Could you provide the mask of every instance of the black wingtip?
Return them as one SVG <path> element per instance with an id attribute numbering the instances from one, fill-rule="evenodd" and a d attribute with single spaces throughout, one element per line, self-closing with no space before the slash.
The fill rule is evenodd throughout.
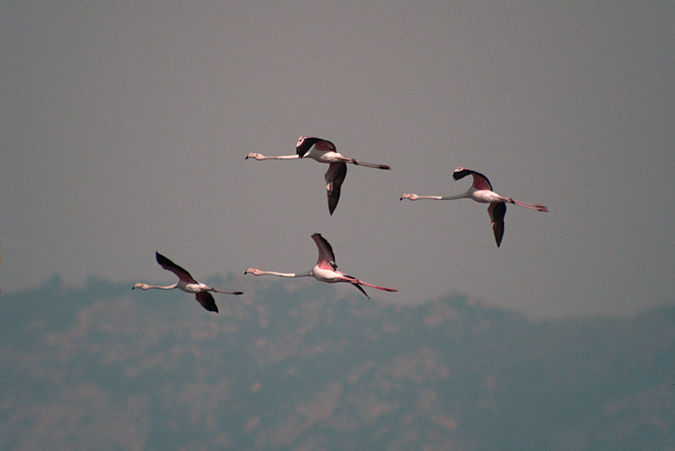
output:
<path id="1" fill-rule="evenodd" d="M 161 254 L 157 252 L 156 253 L 156 261 L 161 265 L 170 261 L 168 258 Z"/>
<path id="2" fill-rule="evenodd" d="M 473 173 L 476 172 L 468 168 L 460 167 L 454 170 L 452 176 L 455 181 L 457 181 Z"/>

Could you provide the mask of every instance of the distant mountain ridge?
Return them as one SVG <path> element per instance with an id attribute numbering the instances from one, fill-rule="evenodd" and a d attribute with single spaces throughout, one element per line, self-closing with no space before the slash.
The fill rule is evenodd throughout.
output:
<path id="1" fill-rule="evenodd" d="M 516 312 L 487 307 L 460 294 L 410 308 L 368 300 L 355 290 L 301 281 L 250 281 L 242 297 L 216 296 L 221 314 L 206 313 L 191 296 L 176 292 L 131 292 L 131 285 L 92 279 L 81 289 L 68 288 L 57 277 L 36 290 L 0 296 L 0 354 L 4 368 L 0 376 L 0 448 L 22 450 L 49 449 L 167 449 L 418 450 L 520 450 L 675 449 L 675 307 L 653 309 L 628 318 L 589 317 L 570 320 L 535 322 Z M 207 282 L 228 286 L 230 278 Z"/>

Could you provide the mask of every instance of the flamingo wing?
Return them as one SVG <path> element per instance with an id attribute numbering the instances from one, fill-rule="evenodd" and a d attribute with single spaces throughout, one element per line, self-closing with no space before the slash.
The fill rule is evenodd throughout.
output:
<path id="1" fill-rule="evenodd" d="M 493 189 L 491 184 L 488 178 L 482 174 L 467 168 L 459 167 L 453 173 L 453 179 L 456 181 L 461 179 L 469 175 L 473 175 L 473 187 L 477 190 L 487 190 L 492 191 Z"/>
<path id="2" fill-rule="evenodd" d="M 320 268 L 325 269 L 329 269 L 336 270 L 338 265 L 335 262 L 335 258 L 332 247 L 329 242 L 318 233 L 313 233 L 312 238 L 318 247 L 319 253 L 317 264 Z"/>
<path id="3" fill-rule="evenodd" d="M 303 158 L 306 153 L 314 146 L 318 151 L 322 151 L 326 152 L 331 151 L 336 151 L 336 147 L 332 142 L 318 138 L 314 137 L 309 137 L 301 136 L 298 141 L 296 147 L 296 151 L 300 158 Z"/>
<path id="4" fill-rule="evenodd" d="M 504 219 L 506 212 L 506 204 L 502 202 L 498 202 L 496 203 L 491 203 L 488 208 L 488 212 L 491 220 L 493 232 L 495 237 L 496 243 L 499 248 L 503 237 L 504 229 Z"/>
<path id="5" fill-rule="evenodd" d="M 200 292 L 196 294 L 196 299 L 205 309 L 209 311 L 218 313 L 218 308 L 212 295 L 208 292 L 204 291 L 205 292 Z"/>
<path id="6" fill-rule="evenodd" d="M 156 259 L 157 261 L 163 269 L 170 271 L 180 278 L 180 280 L 186 283 L 198 283 L 190 274 L 187 270 L 176 264 L 169 259 L 162 255 L 156 252 Z"/>
<path id="7" fill-rule="evenodd" d="M 341 185 L 343 184 L 347 171 L 347 167 L 346 163 L 331 163 L 327 171 L 324 176 L 326 183 L 327 196 L 329 212 L 332 215 L 339 201 L 341 190 Z"/>

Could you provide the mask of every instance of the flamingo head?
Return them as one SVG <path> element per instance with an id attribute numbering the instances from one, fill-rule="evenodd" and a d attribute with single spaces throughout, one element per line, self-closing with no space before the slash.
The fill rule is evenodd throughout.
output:
<path id="1" fill-rule="evenodd" d="M 248 268 L 245 272 L 244 274 L 248 274 L 250 273 L 257 276 L 258 275 L 260 275 L 261 271 L 261 270 L 253 268 Z"/>
<path id="2" fill-rule="evenodd" d="M 407 199 L 413 200 L 413 201 L 418 199 L 419 197 L 419 196 L 415 194 L 410 194 L 406 193 L 401 196 L 400 200 Z"/>

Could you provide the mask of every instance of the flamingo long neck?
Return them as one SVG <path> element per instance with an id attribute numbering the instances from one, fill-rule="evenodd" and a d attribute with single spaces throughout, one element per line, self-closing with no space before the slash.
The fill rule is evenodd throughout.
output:
<path id="1" fill-rule="evenodd" d="M 258 275 L 271 275 L 281 277 L 293 278 L 302 277 L 306 277 L 311 275 L 310 272 L 300 273 L 286 273 L 271 271 L 260 271 Z"/>
<path id="2" fill-rule="evenodd" d="M 269 160 L 285 160 L 296 159 L 300 158 L 299 155 L 295 154 L 297 155 L 291 155 L 271 156 L 261 156 L 262 158 L 260 159 Z"/>
<path id="3" fill-rule="evenodd" d="M 469 191 L 456 195 L 442 196 L 438 196 L 439 200 L 450 200 L 461 199 L 470 197 L 470 191 Z"/>
<path id="4" fill-rule="evenodd" d="M 169 290 L 177 288 L 178 283 L 175 284 L 167 286 L 149 285 L 147 285 L 141 288 L 148 290 L 146 289 L 154 289 Z"/>

